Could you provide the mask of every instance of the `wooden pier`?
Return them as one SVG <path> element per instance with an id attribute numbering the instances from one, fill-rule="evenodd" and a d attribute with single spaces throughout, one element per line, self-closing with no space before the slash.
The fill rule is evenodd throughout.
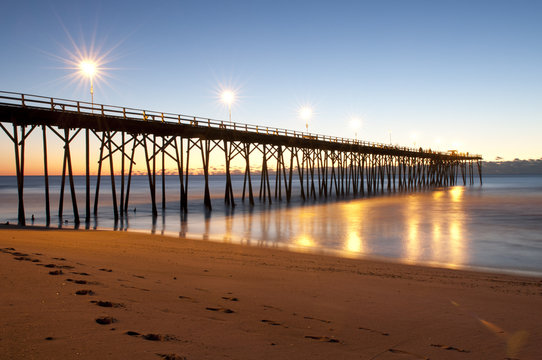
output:
<path id="1" fill-rule="evenodd" d="M 48 173 L 48 155 L 47 136 L 57 136 L 63 143 L 63 163 L 58 216 L 62 218 L 66 179 L 69 185 L 75 224 L 81 223 L 75 190 L 71 146 L 76 137 L 84 137 L 86 178 L 85 197 L 85 223 L 91 220 L 91 198 L 94 197 L 92 212 L 97 215 L 103 166 L 109 167 L 113 209 L 115 220 L 125 215 L 128 208 L 135 153 L 143 152 L 145 160 L 153 215 L 158 215 L 156 194 L 157 161 L 163 175 L 165 168 L 165 159 L 169 158 L 176 163 L 179 182 L 181 211 L 186 212 L 189 186 L 188 173 L 190 156 L 201 156 L 204 185 L 203 201 L 206 208 L 212 210 L 209 186 L 210 154 L 219 150 L 224 154 L 225 176 L 224 202 L 233 208 L 236 202 L 231 179 L 231 161 L 241 157 L 245 166 L 243 187 L 241 200 L 254 205 L 256 196 L 261 202 L 291 201 L 294 177 L 299 183 L 300 197 L 304 200 L 323 198 L 371 195 L 387 191 L 413 191 L 424 188 L 474 184 L 477 170 L 480 185 L 482 181 L 481 156 L 467 153 L 445 152 L 409 148 L 276 128 L 236 123 L 190 116 L 8 92 L 0 92 L 0 127 L 13 143 L 18 192 L 18 224 L 25 226 L 24 193 L 25 159 L 25 144 L 31 132 L 42 131 L 43 146 L 43 175 L 45 179 L 45 208 L 47 225 L 51 220 Z M 98 169 L 96 186 L 92 195 L 90 183 L 90 153 L 98 152 Z M 260 179 L 257 196 L 250 172 L 258 169 Z M 162 176 L 161 207 L 165 206 L 165 177 Z M 255 153 L 259 153 L 260 166 L 250 165 Z M 99 140 L 99 149 L 91 149 L 91 136 Z M 114 162 L 114 154 L 121 155 L 120 164 Z M 120 176 L 120 191 L 116 187 L 116 176 Z"/>

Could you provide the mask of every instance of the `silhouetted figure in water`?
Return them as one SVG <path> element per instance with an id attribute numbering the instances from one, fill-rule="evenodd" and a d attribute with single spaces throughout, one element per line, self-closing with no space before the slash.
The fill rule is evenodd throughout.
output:
<path id="1" fill-rule="evenodd" d="M 31 217 L 32 225 L 34 223 L 35 219 L 35 217 L 33 213 Z"/>
<path id="2" fill-rule="evenodd" d="M 133 211 L 135 214 L 136 210 L 136 209 L 135 206 Z"/>

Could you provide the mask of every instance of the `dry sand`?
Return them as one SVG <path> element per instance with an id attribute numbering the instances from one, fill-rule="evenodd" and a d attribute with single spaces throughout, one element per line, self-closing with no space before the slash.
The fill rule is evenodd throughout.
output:
<path id="1" fill-rule="evenodd" d="M 261 248 L 123 232 L 2 229 L 0 233 L 0 359 L 9 359 L 375 359 L 542 359 L 542 278 L 537 278 L 450 270 L 373 261 L 355 260 Z"/>

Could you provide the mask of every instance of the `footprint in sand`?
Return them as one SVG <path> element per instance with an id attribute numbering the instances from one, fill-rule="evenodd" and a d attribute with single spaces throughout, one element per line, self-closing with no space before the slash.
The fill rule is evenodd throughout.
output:
<path id="1" fill-rule="evenodd" d="M 95 295 L 94 291 L 85 289 L 86 290 L 79 290 L 74 293 L 77 295 Z"/>
<path id="2" fill-rule="evenodd" d="M 145 288 L 141 288 L 133 286 L 129 286 L 124 284 L 120 284 L 121 287 L 135 289 L 148 292 L 151 290 Z"/>
<path id="3" fill-rule="evenodd" d="M 91 275 L 85 272 L 72 272 L 72 274 L 84 276 L 89 276 Z"/>
<path id="4" fill-rule="evenodd" d="M 180 356 L 176 354 L 164 354 L 156 353 L 156 355 L 160 357 L 164 360 L 187 360 L 187 358 L 183 356 Z"/>
<path id="5" fill-rule="evenodd" d="M 49 271 L 49 274 L 52 275 L 62 275 L 63 273 L 63 271 L 61 270 L 56 270 L 52 271 Z"/>
<path id="6" fill-rule="evenodd" d="M 29 256 L 29 254 L 18 252 L 12 252 L 10 253 L 14 256 L 21 257 L 25 257 Z"/>
<path id="7" fill-rule="evenodd" d="M 424 356 L 406 351 L 398 349 L 391 348 L 387 351 L 395 354 L 408 355 L 417 359 L 424 360 L 430 360 L 429 358 Z"/>
<path id="8" fill-rule="evenodd" d="M 188 296 L 184 296 L 180 295 L 179 297 L 178 295 L 178 298 L 184 300 L 189 301 L 194 303 L 198 303 L 198 301 Z"/>
<path id="9" fill-rule="evenodd" d="M 383 332 L 376 330 L 371 329 L 362 327 L 358 327 L 359 330 L 362 330 L 370 332 L 379 334 L 383 336 L 389 336 L 389 333 Z"/>
<path id="10" fill-rule="evenodd" d="M 108 272 L 112 272 L 112 269 L 100 268 L 99 271 Z"/>
<path id="11" fill-rule="evenodd" d="M 313 320 L 325 323 L 331 323 L 331 321 L 327 320 L 320 319 L 309 316 L 304 316 L 304 319 Z"/>
<path id="12" fill-rule="evenodd" d="M 154 341 L 170 341 L 177 340 L 177 338 L 176 337 L 172 335 L 168 335 L 149 333 L 150 334 L 142 335 L 142 336 L 145 340 Z"/>
<path id="13" fill-rule="evenodd" d="M 239 299 L 235 297 L 222 297 L 222 299 L 230 301 L 235 302 L 239 301 Z"/>
<path id="14" fill-rule="evenodd" d="M 305 338 L 306 338 L 323 342 L 336 343 L 340 343 L 340 341 L 334 338 L 332 338 L 325 336 L 318 336 L 306 335 Z"/>
<path id="15" fill-rule="evenodd" d="M 89 302 L 96 304 L 97 306 L 104 307 L 121 308 L 125 308 L 125 304 L 121 303 L 117 303 L 109 301 L 97 301 L 93 300 Z"/>
<path id="16" fill-rule="evenodd" d="M 40 262 L 40 260 L 38 259 L 33 259 L 28 257 L 24 257 L 20 256 L 21 257 L 14 257 L 14 260 L 21 261 L 28 261 L 36 263 Z"/>
<path id="17" fill-rule="evenodd" d="M 66 279 L 66 281 L 76 283 L 74 284 L 83 285 L 100 285 L 102 284 L 96 281 L 90 281 L 79 279 Z"/>
<path id="18" fill-rule="evenodd" d="M 469 350 L 461 349 L 456 347 L 444 345 L 438 344 L 431 344 L 432 347 L 437 347 L 446 350 L 451 350 L 459 352 L 467 353 L 471 352 Z"/>
<path id="19" fill-rule="evenodd" d="M 284 325 L 281 323 L 271 320 L 269 320 L 265 319 L 260 321 L 263 323 L 265 323 L 272 326 L 281 326 L 285 328 L 288 328 L 288 326 Z"/>
<path id="20" fill-rule="evenodd" d="M 50 268 L 69 269 L 73 269 L 75 267 L 68 265 L 61 265 L 51 264 L 47 264 L 42 266 L 45 266 L 43 267 Z"/>
<path id="21" fill-rule="evenodd" d="M 76 280 L 68 278 L 68 279 L 65 280 L 69 282 L 74 282 L 76 284 L 85 284 L 89 283 L 85 280 L 77 280 L 76 278 Z"/>
<path id="22" fill-rule="evenodd" d="M 151 333 L 143 335 L 137 332 L 133 331 L 128 331 L 124 334 L 135 337 L 140 337 L 146 340 L 153 341 L 173 341 L 178 340 L 175 336 L 167 334 L 159 334 Z"/>
<path id="23" fill-rule="evenodd" d="M 105 317 L 100 317 L 95 319 L 96 323 L 100 324 L 101 325 L 108 325 L 114 323 L 116 323 L 118 320 L 112 317 L 108 316 L 103 316 Z"/>
<path id="24" fill-rule="evenodd" d="M 269 320 L 263 319 L 265 320 L 261 320 L 261 322 L 269 324 L 269 325 L 278 326 L 282 325 L 281 323 L 270 320 Z"/>
<path id="25" fill-rule="evenodd" d="M 229 313 L 227 314 L 234 313 L 235 313 L 235 311 L 227 308 L 220 308 L 222 307 L 217 308 L 211 307 L 206 307 L 206 310 L 218 312 Z"/>

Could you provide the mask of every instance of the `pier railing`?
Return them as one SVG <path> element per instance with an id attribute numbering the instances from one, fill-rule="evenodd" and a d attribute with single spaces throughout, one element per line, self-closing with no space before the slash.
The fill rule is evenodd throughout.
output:
<path id="1" fill-rule="evenodd" d="M 93 103 L 88 102 L 12 92 L 0 91 L 0 105 L 47 109 L 54 112 L 61 112 L 78 113 L 90 115 L 148 122 L 158 122 L 191 126 L 233 130 L 261 134 L 276 135 L 354 145 L 414 152 L 420 151 L 420 149 L 375 142 L 354 139 L 286 129 L 273 127 L 248 124 L 172 113 Z M 482 155 L 454 152 L 453 155 L 480 158 Z M 423 151 L 435 154 L 450 155 L 450 153 L 424 149 Z"/>

